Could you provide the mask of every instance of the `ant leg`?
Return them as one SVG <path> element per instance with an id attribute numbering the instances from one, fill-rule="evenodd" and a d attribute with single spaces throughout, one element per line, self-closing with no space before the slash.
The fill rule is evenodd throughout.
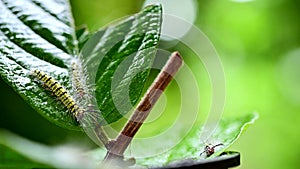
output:
<path id="1" fill-rule="evenodd" d="M 224 146 L 224 144 L 223 143 L 219 143 L 219 144 L 213 146 L 212 148 L 215 148 L 219 146 Z"/>
<path id="2" fill-rule="evenodd" d="M 200 156 L 207 151 L 204 151 L 206 150 L 202 151 L 199 155 Z"/>

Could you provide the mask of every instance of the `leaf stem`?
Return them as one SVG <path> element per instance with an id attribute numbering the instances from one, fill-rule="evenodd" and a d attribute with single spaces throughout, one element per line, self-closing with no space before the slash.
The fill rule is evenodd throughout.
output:
<path id="1" fill-rule="evenodd" d="M 106 161 L 114 159 L 123 159 L 124 153 L 133 138 L 149 114 L 151 110 L 163 92 L 169 84 L 181 66 L 182 64 L 182 58 L 178 52 L 173 52 L 171 56 L 163 68 L 150 87 L 147 91 L 143 98 L 139 103 L 136 109 L 132 115 L 130 119 L 125 125 L 123 129 L 120 133 L 115 140 L 111 141 L 109 150 L 106 155 L 104 160 Z"/>
<path id="2" fill-rule="evenodd" d="M 111 149 L 110 148 L 110 140 L 107 135 L 105 131 L 102 127 L 103 126 L 99 126 L 97 125 L 94 129 L 94 131 L 97 137 L 104 145 L 107 150 Z"/>

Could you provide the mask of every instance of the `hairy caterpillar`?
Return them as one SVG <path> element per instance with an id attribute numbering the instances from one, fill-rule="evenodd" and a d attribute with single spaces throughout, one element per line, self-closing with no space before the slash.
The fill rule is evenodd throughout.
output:
<path id="1" fill-rule="evenodd" d="M 89 76 L 88 76 L 85 68 L 82 63 L 80 59 L 77 59 L 72 62 L 71 63 L 71 75 L 72 87 L 74 91 L 74 96 L 77 102 L 82 104 L 83 105 L 87 105 L 91 113 L 99 115 L 101 112 L 97 109 L 97 103 L 95 98 L 92 94 L 93 90 L 88 86 Z M 97 143 L 99 143 L 98 139 L 99 140 L 103 143 L 105 147 L 109 149 L 110 145 L 109 143 L 109 139 L 106 134 L 102 127 L 102 125 L 106 124 L 105 119 L 104 121 L 102 117 L 100 122 L 94 124 L 94 128 L 92 132 L 89 130 L 85 129 L 86 133 Z"/>
<path id="2" fill-rule="evenodd" d="M 90 97 L 89 93 L 90 91 L 87 84 L 88 79 L 80 61 L 78 60 L 76 60 L 71 63 L 71 75 L 72 87 L 74 91 L 74 96 L 75 100 L 79 102 L 84 102 L 82 101 L 88 102 L 89 99 L 90 101 Z"/>
<path id="3" fill-rule="evenodd" d="M 54 94 L 58 99 L 68 110 L 76 121 L 84 125 L 86 125 L 85 120 L 87 120 L 86 115 L 88 111 L 89 113 L 89 117 L 92 117 L 92 120 L 98 121 L 96 113 L 90 113 L 88 109 L 84 109 L 80 106 L 77 103 L 72 97 L 69 93 L 59 82 L 49 75 L 44 72 L 37 69 L 35 69 L 31 74 L 36 78 L 41 81 L 42 81 L 44 86 Z"/>
<path id="4" fill-rule="evenodd" d="M 82 85 L 80 79 L 74 79 L 77 76 L 73 74 L 73 84 L 74 82 L 78 83 L 74 90 L 75 90 L 76 94 L 77 100 L 73 99 L 73 98 L 68 92 L 59 82 L 49 75 L 42 71 L 36 69 L 30 74 L 39 80 L 43 82 L 43 86 L 44 86 L 54 94 L 58 99 L 69 111 L 73 117 L 83 128 L 90 137 L 97 143 L 99 143 L 99 139 L 108 149 L 109 145 L 109 139 L 104 131 L 101 126 L 105 123 L 99 111 L 94 108 L 92 104 L 88 104 L 84 105 L 84 109 L 81 105 L 83 105 L 83 102 L 76 101 L 81 99 L 85 100 L 84 103 L 90 103 L 89 99 L 85 98 L 86 94 L 87 94 L 84 88 L 80 88 Z M 81 71 L 79 70 L 73 70 L 76 71 Z"/>
<path id="5" fill-rule="evenodd" d="M 88 82 L 88 77 L 86 74 L 84 67 L 82 66 L 82 62 L 78 59 L 75 60 L 71 62 L 71 71 L 70 69 L 71 76 L 72 88 L 74 93 L 73 94 L 75 102 L 80 105 L 85 105 L 86 109 L 88 109 L 90 113 L 95 113 L 100 114 L 99 109 L 98 111 L 95 99 L 91 93 L 92 93 L 92 88 L 91 90 L 87 84 Z"/>

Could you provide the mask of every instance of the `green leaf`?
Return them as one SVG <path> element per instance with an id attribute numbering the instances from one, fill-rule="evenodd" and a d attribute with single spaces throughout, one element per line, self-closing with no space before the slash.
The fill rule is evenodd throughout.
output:
<path id="1" fill-rule="evenodd" d="M 41 0 L 24 0 L 20 1 L 0 0 L 0 74 L 4 81 L 10 85 L 19 95 L 39 113 L 51 121 L 61 126 L 69 128 L 76 128 L 77 124 L 68 114 L 61 104 L 58 104 L 54 97 L 40 85 L 33 80 L 29 76 L 31 69 L 39 69 L 46 72 L 55 78 L 70 90 L 70 85 L 68 71 L 69 62 L 78 51 L 73 22 L 70 12 L 68 2 L 64 0 L 52 0 L 45 2 Z"/>
<path id="2" fill-rule="evenodd" d="M 10 149 L 5 146 L 0 145 L 0 155 L 1 153 L 0 160 L 0 168 L 25 168 L 23 167 L 30 168 L 45 168 L 46 166 L 42 164 L 34 162 L 28 159 L 14 151 Z"/>
<path id="3" fill-rule="evenodd" d="M 78 40 L 78 45 L 80 51 L 82 49 L 84 45 L 88 40 L 91 36 L 91 35 L 86 25 L 83 25 L 77 29 L 76 32 L 76 36 Z"/>
<path id="4" fill-rule="evenodd" d="M 0 74 L 4 81 L 10 85 L 20 96 L 38 112 L 46 118 L 58 125 L 71 129 L 79 129 L 79 126 L 66 110 L 49 91 L 45 90 L 41 85 L 29 76 L 30 72 L 34 69 L 42 70 L 59 81 L 72 94 L 72 89 L 69 72 L 70 68 L 70 62 L 79 54 L 79 50 L 83 47 L 90 35 L 85 29 L 75 30 L 70 7 L 68 0 L 50 0 L 46 1 L 38 0 L 23 0 L 19 1 L 1 0 L 0 5 Z M 109 93 L 111 86 L 102 84 L 109 84 L 111 77 L 114 68 L 106 64 L 114 64 L 123 60 L 130 54 L 135 51 L 139 51 L 147 48 L 156 47 L 159 36 L 160 24 L 161 20 L 152 20 L 151 17 L 157 18 L 161 18 L 161 8 L 158 4 L 147 8 L 140 13 L 130 17 L 125 21 L 121 21 L 99 31 L 96 35 L 109 35 L 105 41 L 94 44 L 101 48 L 110 49 L 109 54 L 105 56 L 104 62 L 98 67 L 95 72 L 99 72 L 99 77 L 95 86 L 97 94 L 101 93 L 97 98 L 101 110 L 105 116 L 109 116 L 109 122 L 117 120 L 121 114 L 111 110 L 111 99 L 103 99 L 111 97 Z M 140 96 L 141 89 L 147 76 L 147 70 L 135 78 L 131 84 L 131 95 L 135 103 Z M 151 64 L 151 61 L 154 56 L 154 52 L 147 53 L 139 52 L 130 64 L 137 64 L 143 66 Z M 112 43 L 115 43 L 114 35 L 121 35 L 122 42 L 112 49 L 108 46 Z M 144 34 L 135 36 L 134 31 L 145 33 Z M 124 29 L 124 22 L 127 26 L 136 27 L 132 28 Z M 121 44 L 124 48 L 120 51 L 116 51 Z M 133 73 L 127 70 L 126 75 Z M 135 87 L 137 81 L 140 86 Z M 144 60 L 146 63 L 139 63 Z M 147 29 L 143 30 L 146 25 Z M 90 55 L 86 57 L 94 57 Z M 130 68 L 135 67 L 130 65 Z"/>
<path id="5" fill-rule="evenodd" d="M 54 146 L 49 146 L 34 142 L 21 137 L 7 131 L 0 130 L 0 168 L 25 168 L 23 167 L 32 168 L 79 168 L 96 168 L 97 163 L 94 159 L 89 157 L 89 154 L 85 152 L 87 151 L 82 149 L 82 145 L 70 145 L 70 144 Z M 100 149 L 96 152 L 100 157 L 104 157 L 106 150 L 104 149 Z"/>
<path id="6" fill-rule="evenodd" d="M 98 106 L 103 116 L 108 124 L 116 121 L 121 118 L 125 114 L 129 112 L 139 99 L 144 86 L 148 77 L 152 63 L 154 59 L 160 35 L 162 11 L 162 7 L 159 5 L 153 5 L 145 8 L 140 12 L 127 18 L 123 19 L 112 25 L 106 27 L 98 32 L 90 38 L 83 48 L 81 54 L 80 53 L 81 60 L 86 61 L 85 65 L 89 74 L 90 84 L 95 84 L 96 88 L 95 94 Z"/>
<path id="7" fill-rule="evenodd" d="M 252 114 L 248 114 L 242 117 L 231 119 L 222 119 L 219 124 L 216 130 L 209 140 L 211 142 L 204 142 L 199 140 L 200 135 L 201 131 L 201 126 L 195 126 L 187 136 L 177 145 L 172 149 L 162 154 L 152 157 L 141 159 L 137 159 L 137 164 L 139 165 L 151 167 L 158 166 L 164 166 L 172 162 L 188 159 L 201 160 L 205 160 L 216 157 L 230 147 L 239 137 L 242 133 L 249 125 L 254 123 L 258 116 L 257 112 Z M 200 156 L 200 153 L 203 152 L 204 148 L 207 144 L 217 144 L 222 142 L 225 146 L 220 146 L 215 149 L 215 153 L 208 158 L 205 158 L 205 156 Z"/>

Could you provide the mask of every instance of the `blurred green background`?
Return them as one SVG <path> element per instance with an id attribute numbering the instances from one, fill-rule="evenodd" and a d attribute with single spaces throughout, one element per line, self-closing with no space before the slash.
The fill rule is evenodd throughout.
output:
<path id="1" fill-rule="evenodd" d="M 238 141 L 229 149 L 239 151 L 242 155 L 242 165 L 237 168 L 244 169 L 262 168 L 267 169 L 287 168 L 292 169 L 299 168 L 300 144 L 300 92 L 299 88 L 300 82 L 300 1 L 296 0 L 200 0 L 191 1 L 197 13 L 194 18 L 187 18 L 205 33 L 215 46 L 223 63 L 226 79 L 226 99 L 224 116 L 235 116 L 254 111 L 259 111 L 260 119 L 246 131 Z M 33 140 L 50 144 L 56 144 L 76 140 L 89 140 L 80 132 L 66 130 L 52 124 L 35 112 L 1 80 L 0 84 L 1 94 L 1 109 L 0 118 L 0 128 L 6 128 L 11 131 Z M 144 1 L 140 0 L 125 0 L 121 1 L 113 0 L 108 1 L 100 0 L 70 0 L 76 25 L 87 24 L 90 29 L 94 31 L 114 20 L 139 11 L 143 7 Z M 189 0 L 173 1 L 164 7 L 177 9 L 178 13 L 186 12 L 191 10 L 187 4 Z M 192 68 L 192 63 L 188 58 L 191 53 L 180 44 L 172 48 L 179 50 Z M 209 88 L 208 78 L 198 79 L 201 86 Z M 172 88 L 177 88 L 171 86 L 167 93 L 167 97 L 172 97 Z M 204 71 L 202 66 L 198 68 L 194 65 L 194 71 Z M 209 100 L 209 93 L 204 93 L 203 100 Z M 153 124 L 158 128 L 164 125 L 157 122 Z M 203 109 L 207 109 L 205 104 Z"/>

